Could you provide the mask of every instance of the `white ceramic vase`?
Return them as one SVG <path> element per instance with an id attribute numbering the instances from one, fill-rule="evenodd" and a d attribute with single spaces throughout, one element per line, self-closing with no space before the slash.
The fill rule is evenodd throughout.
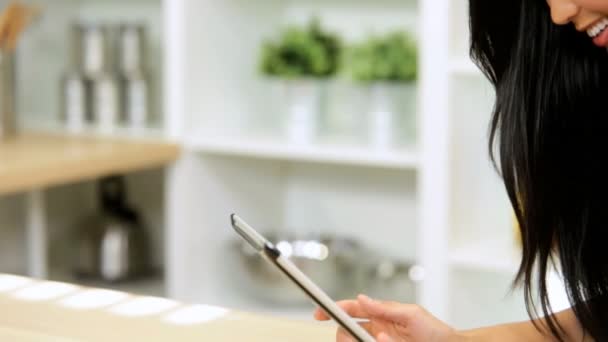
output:
<path id="1" fill-rule="evenodd" d="M 405 116 L 414 114 L 409 112 L 411 108 L 415 108 L 415 85 L 408 83 L 391 83 L 379 82 L 369 86 L 369 104 L 370 142 L 373 147 L 377 149 L 384 150 L 395 147 L 408 129 L 404 127 Z M 402 105 L 406 102 L 407 106 Z"/>
<path id="2" fill-rule="evenodd" d="M 322 104 L 322 98 L 323 86 L 322 82 L 317 80 L 302 79 L 300 80 L 290 80 L 284 82 L 284 99 L 286 115 L 287 115 L 285 124 L 287 137 L 290 143 L 298 145 L 306 145 L 312 143 L 317 135 L 319 118 Z"/>

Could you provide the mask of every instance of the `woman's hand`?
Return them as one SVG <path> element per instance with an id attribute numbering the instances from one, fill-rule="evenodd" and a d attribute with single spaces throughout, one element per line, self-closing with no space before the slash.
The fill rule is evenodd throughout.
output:
<path id="1" fill-rule="evenodd" d="M 361 294 L 357 299 L 338 302 L 338 305 L 352 317 L 366 319 L 370 321 L 361 325 L 380 342 L 443 342 L 462 341 L 454 329 L 445 324 L 417 305 L 402 304 L 394 302 L 382 302 L 373 300 Z M 354 341 L 347 332 L 339 329 L 337 333 L 337 342 Z M 323 311 L 319 309 L 314 314 L 316 320 L 329 320 L 329 316 Z"/>

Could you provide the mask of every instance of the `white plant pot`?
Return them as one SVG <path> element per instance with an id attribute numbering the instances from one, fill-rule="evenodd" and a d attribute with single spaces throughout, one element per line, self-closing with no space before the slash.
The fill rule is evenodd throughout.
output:
<path id="1" fill-rule="evenodd" d="M 285 81 L 284 85 L 285 97 L 285 108 L 287 116 L 285 124 L 287 137 L 290 143 L 301 145 L 311 144 L 317 135 L 322 98 L 322 91 L 323 87 L 321 82 L 314 80 L 295 80 L 293 81 Z"/>
<path id="2" fill-rule="evenodd" d="M 348 81 L 335 80 L 327 84 L 325 96 L 327 97 L 323 107 L 323 112 L 321 118 L 321 127 L 320 134 L 334 142 L 356 145 L 361 144 L 365 139 L 368 133 L 368 124 L 365 122 L 368 114 L 368 89 L 352 82 Z"/>
<path id="3" fill-rule="evenodd" d="M 402 84 L 377 83 L 370 86 L 369 91 L 370 141 L 373 147 L 382 150 L 389 149 L 395 146 L 406 132 L 404 127 L 404 115 L 414 114 L 405 112 L 416 106 L 407 105 L 407 109 L 402 105 L 403 103 L 414 104 L 415 100 L 415 85 L 406 83 Z"/>

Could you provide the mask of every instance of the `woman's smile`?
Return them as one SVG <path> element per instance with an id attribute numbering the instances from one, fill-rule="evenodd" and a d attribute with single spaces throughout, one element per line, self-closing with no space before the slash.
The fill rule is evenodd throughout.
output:
<path id="1" fill-rule="evenodd" d="M 593 42 L 596 46 L 604 48 L 608 47 L 608 14 L 608 1 L 602 0 L 547 0 L 550 10 L 553 22 L 558 25 L 573 24 L 579 32 L 586 32 L 592 38 Z"/>
<path id="2" fill-rule="evenodd" d="M 583 28 L 592 39 L 594 44 L 600 47 L 608 47 L 608 30 L 606 29 L 608 26 L 608 18 L 602 18 L 589 25 L 585 28 Z"/>

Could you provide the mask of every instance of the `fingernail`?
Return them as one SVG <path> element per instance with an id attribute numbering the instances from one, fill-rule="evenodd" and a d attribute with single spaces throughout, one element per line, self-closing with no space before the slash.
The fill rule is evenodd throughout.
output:
<path id="1" fill-rule="evenodd" d="M 371 298 L 363 294 L 361 294 L 357 297 L 361 300 L 369 302 L 373 302 L 375 301 Z"/>

